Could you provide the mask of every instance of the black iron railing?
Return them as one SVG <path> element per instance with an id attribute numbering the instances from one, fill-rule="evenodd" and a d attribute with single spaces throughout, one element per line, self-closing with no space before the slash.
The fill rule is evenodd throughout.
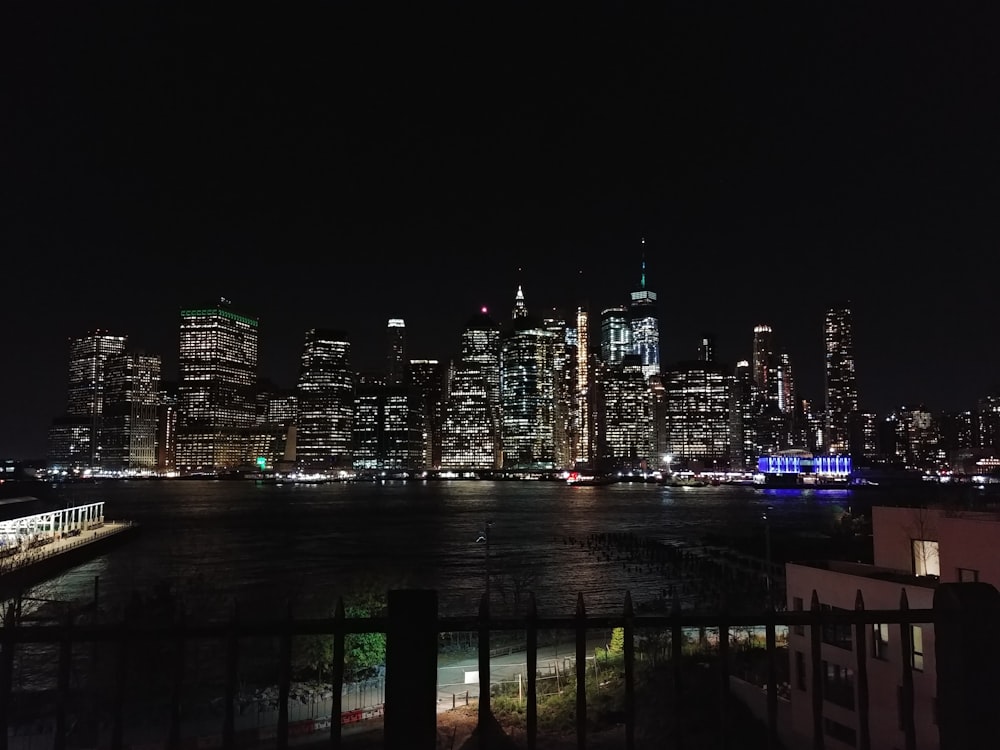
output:
<path id="1" fill-rule="evenodd" d="M 727 711 L 730 693 L 730 637 L 736 628 L 763 628 L 766 642 L 766 722 L 768 747 L 779 748 L 777 632 L 804 627 L 810 642 L 812 746 L 824 748 L 823 634 L 831 625 L 850 626 L 856 646 L 853 685 L 857 708 L 857 748 L 871 750 L 867 636 L 873 624 L 930 624 L 935 627 L 938 721 L 942 749 L 975 748 L 992 730 L 997 696 L 996 670 L 1000 665 L 1000 596 L 992 586 L 977 583 L 939 585 L 932 609 L 908 609 L 904 592 L 898 610 L 866 610 L 859 591 L 855 611 L 823 611 L 815 592 L 810 610 L 712 614 L 683 612 L 677 603 L 669 615 L 635 615 L 627 593 L 620 616 L 588 615 L 581 594 L 574 616 L 539 617 L 532 599 L 522 617 L 491 617 L 485 596 L 477 617 L 439 617 L 435 591 L 389 591 L 386 617 L 346 618 L 342 600 L 332 618 L 295 619 L 289 609 L 282 618 L 261 623 L 233 618 L 229 623 L 203 624 L 176 622 L 170 624 L 24 625 L 9 616 L 0 634 L 0 724 L 5 730 L 18 722 L 11 710 L 15 691 L 13 670 L 15 651 L 31 644 L 47 644 L 58 649 L 52 750 L 67 750 L 71 666 L 75 649 L 99 643 L 114 663 L 109 750 L 124 750 L 126 683 L 130 645 L 147 642 L 185 643 L 195 639 L 212 641 L 224 656 L 224 692 L 219 730 L 223 749 L 237 748 L 236 713 L 241 640 L 260 636 L 279 640 L 278 716 L 274 736 L 278 750 L 288 748 L 290 733 L 289 706 L 293 638 L 311 635 L 333 636 L 329 739 L 333 749 L 343 746 L 342 702 L 346 635 L 382 632 L 387 636 L 384 731 L 386 749 L 431 750 L 437 744 L 437 668 L 441 632 L 477 631 L 481 726 L 490 713 L 490 637 L 493 632 L 516 631 L 524 632 L 526 668 L 525 740 L 530 749 L 538 744 L 538 634 L 559 630 L 574 633 L 576 682 L 575 723 L 579 747 L 586 748 L 588 713 L 586 682 L 588 630 L 624 628 L 624 748 L 634 748 L 636 723 L 636 635 L 647 630 L 669 634 L 675 742 L 683 746 L 684 686 L 682 651 L 686 629 L 710 628 L 717 633 L 719 748 L 729 745 Z M 907 750 L 915 747 L 912 644 L 908 639 L 909 627 L 900 627 L 900 717 Z M 179 658 L 173 665 L 167 749 L 183 748 L 181 717 L 185 663 Z M 9 749 L 8 732 L 0 732 L 0 750 Z"/>

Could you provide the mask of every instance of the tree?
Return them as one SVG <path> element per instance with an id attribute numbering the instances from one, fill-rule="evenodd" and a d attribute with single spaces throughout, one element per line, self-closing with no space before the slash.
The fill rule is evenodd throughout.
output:
<path id="1" fill-rule="evenodd" d="M 624 652 L 625 639 L 623 627 L 617 627 L 613 629 L 611 639 L 608 650 L 610 654 L 619 654 Z"/>

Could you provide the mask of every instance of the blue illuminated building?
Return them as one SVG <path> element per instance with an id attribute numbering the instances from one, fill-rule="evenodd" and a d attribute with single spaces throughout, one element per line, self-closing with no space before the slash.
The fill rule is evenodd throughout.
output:
<path id="1" fill-rule="evenodd" d="M 760 456 L 757 465 L 759 483 L 782 486 L 800 484 L 806 485 L 823 484 L 846 484 L 852 471 L 852 463 L 849 455 L 822 455 L 816 456 L 806 453 L 791 453 Z"/>

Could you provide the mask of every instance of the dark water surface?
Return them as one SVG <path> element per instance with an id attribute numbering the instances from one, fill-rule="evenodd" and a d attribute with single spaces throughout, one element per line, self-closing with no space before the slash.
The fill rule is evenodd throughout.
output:
<path id="1" fill-rule="evenodd" d="M 239 481 L 112 481 L 57 487 L 48 503 L 79 504 L 104 500 L 108 519 L 138 521 L 143 532 L 119 548 L 64 573 L 44 586 L 46 598 L 78 602 L 94 599 L 94 579 L 98 577 L 101 612 L 115 613 L 134 591 L 147 598 L 159 582 L 168 582 L 194 614 L 208 618 L 225 617 L 235 600 L 243 610 L 265 615 L 281 611 L 288 599 L 301 617 L 329 615 L 339 595 L 350 597 L 360 588 L 431 588 L 438 591 L 441 614 L 474 615 L 484 587 L 485 545 L 475 543 L 487 519 L 492 520 L 490 558 L 492 571 L 530 578 L 540 615 L 572 615 L 578 592 L 583 592 L 589 613 L 619 613 L 627 590 L 638 605 L 659 595 L 666 584 L 662 572 L 598 555 L 584 544 L 590 535 L 618 533 L 663 543 L 699 544 L 706 534 L 730 537 L 763 548 L 762 511 L 769 505 L 770 532 L 776 546 L 791 535 L 827 534 L 853 501 L 849 491 L 768 491 L 750 487 L 673 488 L 641 483 L 576 488 L 555 482 L 454 481 L 278 485 Z"/>

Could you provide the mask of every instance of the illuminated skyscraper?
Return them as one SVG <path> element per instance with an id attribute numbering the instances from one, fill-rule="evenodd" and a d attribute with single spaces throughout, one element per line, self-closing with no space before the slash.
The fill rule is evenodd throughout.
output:
<path id="1" fill-rule="evenodd" d="M 554 334 L 553 350 L 554 354 L 553 366 L 554 374 L 554 444 L 556 468 L 569 468 L 573 466 L 573 455 L 570 442 L 572 406 L 572 395 L 574 390 L 573 363 L 571 357 L 571 348 L 568 342 L 568 331 L 564 314 L 554 309 L 550 317 L 544 318 L 543 327 Z"/>
<path id="2" fill-rule="evenodd" d="M 619 364 L 627 354 L 631 354 L 633 350 L 632 331 L 629 321 L 628 310 L 624 307 L 612 307 L 602 311 L 601 316 L 600 344 L 601 360 L 608 364 Z"/>
<path id="3" fill-rule="evenodd" d="M 296 462 L 300 470 L 309 473 L 348 470 L 352 468 L 352 453 L 355 381 L 350 361 L 350 342 L 344 331 L 313 329 L 306 333 L 297 385 L 299 418 L 296 434 Z"/>
<path id="4" fill-rule="evenodd" d="M 593 458 L 591 452 L 592 441 L 591 396 L 591 372 L 589 352 L 589 326 L 587 310 L 583 306 L 577 308 L 575 336 L 576 345 L 575 358 L 575 370 L 576 374 L 574 410 L 572 420 L 571 444 L 573 448 L 574 464 L 578 466 L 590 466 Z"/>
<path id="5" fill-rule="evenodd" d="M 852 322 L 850 310 L 846 308 L 828 310 L 825 319 L 826 432 L 823 448 L 830 454 L 846 453 L 850 450 L 849 441 L 851 422 L 859 410 L 856 380 Z"/>
<path id="6" fill-rule="evenodd" d="M 730 459 L 730 377 L 722 364 L 697 360 L 678 363 L 662 375 L 665 390 L 668 451 L 673 457 L 675 464 L 708 470 L 726 468 Z"/>
<path id="7" fill-rule="evenodd" d="M 646 270 L 645 257 L 643 252 L 642 269 L 639 290 L 631 292 L 631 303 L 629 309 L 630 325 L 632 332 L 632 351 L 639 356 L 644 374 L 647 378 L 660 373 L 660 346 L 656 305 L 657 295 L 646 288 Z M 645 241 L 643 237 L 642 244 L 644 249 Z"/>
<path id="8" fill-rule="evenodd" d="M 178 400 L 180 418 L 178 430 L 177 465 L 181 472 L 230 470 L 250 462 L 248 441 L 249 433 L 256 420 L 256 397 L 259 319 L 234 312 L 228 300 L 222 299 L 216 305 L 181 310 Z"/>
<path id="9" fill-rule="evenodd" d="M 158 463 L 156 449 L 161 365 L 159 357 L 139 354 L 122 354 L 111 358 L 107 361 L 103 430 L 104 453 L 101 463 L 102 469 L 133 473 L 152 472 Z"/>
<path id="10" fill-rule="evenodd" d="M 773 350 L 773 335 L 772 328 L 768 325 L 756 325 L 754 329 L 752 366 L 753 370 L 753 381 L 756 388 L 758 400 L 764 402 L 777 399 L 774 351 Z"/>
<path id="11" fill-rule="evenodd" d="M 441 468 L 453 470 L 491 470 L 496 468 L 498 439 L 490 415 L 488 376 L 477 363 L 453 365 L 449 374 L 447 385 L 445 416 L 442 434 L 442 449 Z"/>
<path id="12" fill-rule="evenodd" d="M 522 288 L 519 284 L 515 298 L 515 305 L 512 314 L 512 319 L 515 320 L 526 317 L 528 313 Z"/>
<path id="13" fill-rule="evenodd" d="M 427 468 L 438 468 L 441 464 L 441 445 L 444 416 L 444 393 L 446 374 L 446 368 L 437 360 L 410 360 L 409 367 L 411 384 L 420 394 L 423 413 L 423 465 Z"/>
<path id="14" fill-rule="evenodd" d="M 504 455 L 503 468 L 522 470 L 555 469 L 555 347 L 556 335 L 526 315 L 516 318 L 513 332 L 502 341 L 501 366 L 502 442 Z"/>
<path id="15" fill-rule="evenodd" d="M 756 436 L 756 418 L 755 387 L 750 362 L 746 360 L 737 361 L 730 395 L 730 458 L 731 468 L 738 470 L 752 470 L 756 465 L 759 454 Z"/>
<path id="16" fill-rule="evenodd" d="M 100 331 L 95 331 L 69 341 L 68 386 L 67 408 L 64 415 L 54 420 L 49 433 L 49 465 L 61 469 L 95 469 L 101 466 L 102 444 L 102 422 L 105 399 L 106 371 L 108 360 L 125 352 L 126 337 L 113 335 Z"/>
<path id="17" fill-rule="evenodd" d="M 445 399 L 445 417 L 442 435 L 442 468 L 457 469 L 499 469 L 501 457 L 500 433 L 501 417 L 500 384 L 500 328 L 483 307 L 481 312 L 471 318 L 461 336 L 459 360 L 450 368 Z"/>
<path id="18" fill-rule="evenodd" d="M 654 453 L 655 447 L 652 420 L 652 400 L 647 379 L 644 375 L 638 356 L 631 354 L 624 357 L 620 364 L 600 364 L 600 374 L 595 378 L 598 392 L 597 403 L 597 464 L 602 471 L 622 470 L 627 471 L 658 467 L 659 462 Z"/>
<path id="19" fill-rule="evenodd" d="M 388 336 L 388 351 L 387 384 L 391 386 L 399 386 L 408 384 L 408 360 L 406 356 L 406 331 L 404 319 L 393 318 L 388 320 L 387 332 Z"/>

